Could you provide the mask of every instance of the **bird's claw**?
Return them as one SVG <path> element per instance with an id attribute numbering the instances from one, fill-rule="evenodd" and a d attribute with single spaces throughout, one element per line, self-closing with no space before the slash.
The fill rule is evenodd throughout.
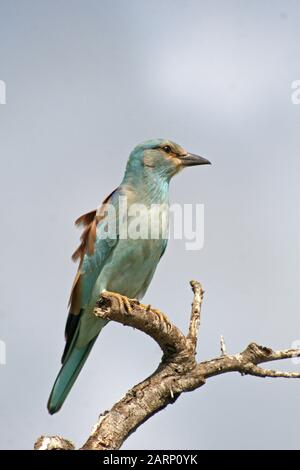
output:
<path id="1" fill-rule="evenodd" d="M 166 325 L 167 331 L 171 329 L 172 327 L 172 325 L 166 314 L 165 314 L 158 309 L 151 308 L 151 311 L 157 315 L 158 316 L 161 323 Z"/>
<path id="2" fill-rule="evenodd" d="M 132 314 L 133 312 L 129 298 L 116 292 L 106 291 L 107 294 L 111 297 L 115 298 L 118 302 L 119 307 L 120 311 L 124 311 L 128 314 Z"/>
<path id="3" fill-rule="evenodd" d="M 170 321 L 167 316 L 164 313 L 157 309 L 153 308 L 152 307 L 150 304 L 146 305 L 141 303 L 139 303 L 140 307 L 144 308 L 148 314 L 148 312 L 152 312 L 158 316 L 160 323 L 166 325 L 167 331 L 169 331 L 172 327 L 172 325 Z"/>

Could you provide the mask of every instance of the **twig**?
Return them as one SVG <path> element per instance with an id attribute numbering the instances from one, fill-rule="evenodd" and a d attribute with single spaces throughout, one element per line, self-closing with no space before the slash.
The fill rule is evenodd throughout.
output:
<path id="1" fill-rule="evenodd" d="M 226 356 L 226 346 L 223 335 L 221 335 L 220 338 L 220 344 L 221 354 L 222 356 Z"/>
<path id="2" fill-rule="evenodd" d="M 270 348 L 258 345 L 254 342 L 249 344 L 243 352 L 233 355 L 220 356 L 211 360 L 199 363 L 198 366 L 199 373 L 203 375 L 207 379 L 214 376 L 229 372 L 239 372 L 243 375 L 254 375 L 258 377 L 273 377 L 300 378 L 300 373 L 290 372 L 278 372 L 260 368 L 255 366 L 261 363 L 268 362 L 296 357 L 300 357 L 300 349 L 293 349 L 278 351 L 274 351 Z"/>
<path id="3" fill-rule="evenodd" d="M 300 372 L 292 372 L 278 371 L 267 369 L 262 368 L 254 364 L 249 363 L 251 364 L 246 364 L 243 368 L 243 373 L 259 377 L 286 378 L 300 378 Z"/>
<path id="4" fill-rule="evenodd" d="M 190 284 L 194 293 L 194 297 L 192 305 L 192 309 L 189 328 L 189 332 L 187 338 L 192 344 L 193 350 L 196 351 L 198 331 L 200 326 L 201 318 L 201 307 L 203 299 L 204 292 L 201 285 L 198 281 L 192 280 Z"/>

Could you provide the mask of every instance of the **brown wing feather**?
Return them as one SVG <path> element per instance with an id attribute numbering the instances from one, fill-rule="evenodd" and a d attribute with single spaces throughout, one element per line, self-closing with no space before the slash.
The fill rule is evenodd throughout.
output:
<path id="1" fill-rule="evenodd" d="M 104 217 L 105 212 L 105 208 L 111 197 L 116 190 L 114 190 L 103 202 L 100 208 L 96 210 L 91 211 L 79 217 L 75 222 L 76 225 L 82 225 L 84 228 L 83 232 L 80 238 L 81 242 L 79 246 L 75 251 L 72 256 L 72 260 L 75 261 L 78 259 L 82 260 L 86 253 L 90 255 L 94 254 L 94 246 L 96 239 L 96 233 L 97 225 Z"/>
<path id="2" fill-rule="evenodd" d="M 75 277 L 71 291 L 69 303 L 71 313 L 75 315 L 79 314 L 81 309 L 80 302 L 81 267 L 85 254 L 93 255 L 96 238 L 97 224 L 104 218 L 105 212 L 105 208 L 111 197 L 116 190 L 114 190 L 103 202 L 101 207 L 99 209 L 91 211 L 79 217 L 74 224 L 78 225 L 82 225 L 84 229 L 80 238 L 81 242 L 79 246 L 72 255 L 72 260 L 75 261 L 80 260 L 79 267 Z M 68 336 L 68 331 L 66 331 L 66 335 Z"/>
<path id="3" fill-rule="evenodd" d="M 92 222 L 95 217 L 97 210 L 93 210 L 88 213 L 84 214 L 78 218 L 75 222 L 75 225 L 77 226 L 84 225 L 82 226 L 87 226 Z"/>

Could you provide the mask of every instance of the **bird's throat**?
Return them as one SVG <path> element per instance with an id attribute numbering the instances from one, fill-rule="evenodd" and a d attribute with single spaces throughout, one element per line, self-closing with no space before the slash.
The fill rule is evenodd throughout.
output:
<path id="1" fill-rule="evenodd" d="M 131 202 L 148 205 L 155 204 L 169 204 L 169 181 L 165 177 L 156 174 L 148 167 L 138 178 L 135 174 L 135 178 L 127 178 L 123 181 L 122 186 L 125 190 L 125 193 L 127 193 Z"/>

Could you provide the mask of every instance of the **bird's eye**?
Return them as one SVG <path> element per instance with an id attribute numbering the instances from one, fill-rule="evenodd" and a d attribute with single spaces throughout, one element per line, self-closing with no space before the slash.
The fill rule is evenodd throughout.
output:
<path id="1" fill-rule="evenodd" d="M 171 152 L 172 151 L 170 146 L 164 146 L 163 149 L 166 153 L 170 154 Z"/>

